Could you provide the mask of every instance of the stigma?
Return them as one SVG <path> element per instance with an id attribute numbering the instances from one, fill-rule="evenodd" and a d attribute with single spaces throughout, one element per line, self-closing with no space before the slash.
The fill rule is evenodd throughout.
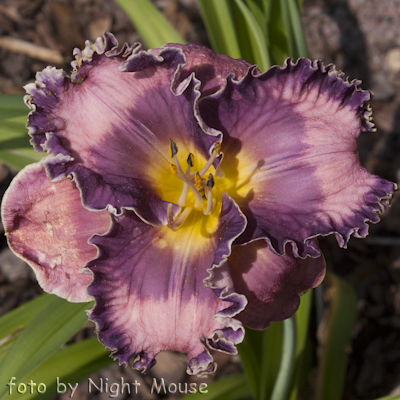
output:
<path id="1" fill-rule="evenodd" d="M 171 229 L 175 230 L 179 229 L 186 220 L 193 209 L 197 211 L 202 211 L 204 215 L 210 215 L 213 210 L 213 198 L 214 178 L 213 174 L 209 173 L 206 179 L 204 176 L 213 164 L 216 158 L 220 155 L 221 143 L 217 141 L 214 145 L 209 158 L 203 167 L 198 171 L 192 171 L 195 161 L 195 157 L 191 152 L 187 158 L 185 171 L 183 170 L 177 157 L 178 151 L 178 145 L 170 138 L 169 153 L 174 162 L 170 164 L 171 172 L 182 180 L 182 190 L 177 203 L 181 208 L 181 212 L 174 218 L 172 208 L 172 204 L 169 204 L 167 210 L 167 217 L 168 225 Z M 222 171 L 219 164 L 216 170 L 220 177 Z M 193 192 L 194 202 L 192 197 L 188 202 L 189 192 Z"/>

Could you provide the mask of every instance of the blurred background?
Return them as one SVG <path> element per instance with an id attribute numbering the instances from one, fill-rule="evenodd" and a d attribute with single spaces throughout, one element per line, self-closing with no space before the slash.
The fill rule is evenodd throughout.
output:
<path id="1" fill-rule="evenodd" d="M 377 131 L 362 134 L 358 143 L 361 162 L 369 171 L 396 182 L 400 181 L 400 0 L 304 0 L 302 18 L 310 59 L 321 59 L 326 64 L 333 63 L 351 79 L 362 79 L 362 87 L 374 91 L 372 108 Z M 339 249 L 334 238 L 325 238 L 320 242 L 329 268 L 352 284 L 358 296 L 358 317 L 348 350 L 349 358 L 344 400 L 366 400 L 389 394 L 400 394 L 400 200 L 395 196 L 392 206 L 384 215 L 380 224 L 371 226 L 369 238 L 362 240 L 352 238 L 347 250 Z M 113 32 L 120 44 L 142 40 L 124 11 L 112 0 L 0 0 L 0 94 L 24 94 L 22 86 L 35 80 L 35 73 L 52 64 L 69 72 L 73 47 L 83 48 L 85 39 L 93 41 L 105 31 Z M 96 382 L 101 376 L 112 382 L 119 381 L 121 376 L 130 382 L 137 380 L 142 385 L 134 399 L 155 399 L 161 397 L 144 388 L 151 385 L 153 377 L 164 378 L 166 382 L 208 382 L 241 371 L 239 356 L 232 357 L 219 353 L 214 355 L 219 365 L 217 375 L 206 380 L 185 375 L 186 359 L 183 355 L 164 352 L 157 357 L 158 364 L 145 376 L 128 368 L 120 368 L 115 364 L 91 377 Z M 30 268 L 7 248 L 5 236 L 0 237 L 0 316 L 42 293 Z M 211 46 L 202 20 L 197 0 L 154 0 L 153 2 L 187 42 Z M 74 395 L 75 400 L 110 398 L 108 393 L 88 393 L 87 386 L 80 385 Z M 4 193 L 16 171 L 0 164 L 0 195 Z M 93 328 L 89 323 L 78 335 L 93 335 Z M 318 317 L 314 311 L 313 323 L 317 332 L 323 332 L 323 327 L 317 325 Z M 59 398 L 70 398 L 67 392 Z M 311 340 L 318 342 L 318 333 Z M 127 394 L 119 395 L 118 399 L 126 398 Z M 178 398 L 177 393 L 167 398 Z M 309 398 L 306 391 L 304 398 Z"/>

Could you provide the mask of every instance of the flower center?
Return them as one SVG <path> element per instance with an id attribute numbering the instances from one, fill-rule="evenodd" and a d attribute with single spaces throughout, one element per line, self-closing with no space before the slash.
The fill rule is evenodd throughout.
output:
<path id="1" fill-rule="evenodd" d="M 214 176 L 210 172 L 207 177 L 204 177 L 206 173 L 217 157 L 220 153 L 221 143 L 216 141 L 210 157 L 203 167 L 198 171 L 192 171 L 194 164 L 194 156 L 191 152 L 187 159 L 187 163 L 186 172 L 183 171 L 177 157 L 178 147 L 174 141 L 170 138 L 170 144 L 169 148 L 171 157 L 175 161 L 170 166 L 172 173 L 176 175 L 179 179 L 183 181 L 183 187 L 177 203 L 181 208 L 180 214 L 176 217 L 173 216 L 172 208 L 172 204 L 168 204 L 167 214 L 168 226 L 173 230 L 179 229 L 189 216 L 192 210 L 202 211 L 204 215 L 210 215 L 213 210 L 213 198 Z M 223 172 L 218 165 L 216 171 L 216 175 L 223 176 Z M 189 190 L 193 193 L 194 201 L 188 201 Z"/>

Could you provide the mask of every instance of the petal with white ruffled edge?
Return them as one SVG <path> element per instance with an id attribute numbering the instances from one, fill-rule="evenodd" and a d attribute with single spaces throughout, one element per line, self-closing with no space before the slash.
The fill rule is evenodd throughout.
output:
<path id="1" fill-rule="evenodd" d="M 200 101 L 199 105 L 202 116 L 206 124 L 223 132 L 224 138 L 222 149 L 226 155 L 223 164 L 226 177 L 234 184 L 226 190 L 238 204 L 248 219 L 247 229 L 236 243 L 247 243 L 260 238 L 266 239 L 276 253 L 283 254 L 286 243 L 292 242 L 294 254 L 303 258 L 309 255 L 316 257 L 321 253 L 311 238 L 321 235 L 335 234 L 340 246 L 345 247 L 351 235 L 365 237 L 368 231 L 367 221 L 378 222 L 380 213 L 386 208 L 396 185 L 369 173 L 361 165 L 358 158 L 356 140 L 360 132 L 373 129 L 368 102 L 371 94 L 360 89 L 357 81 L 349 82 L 343 80 L 343 75 L 335 71 L 333 66 L 324 66 L 320 63 L 300 58 L 295 64 L 289 59 L 282 68 L 274 67 L 262 74 L 249 70 L 248 74 L 239 81 L 228 78 L 226 88 Z"/>
<path id="2" fill-rule="evenodd" d="M 95 298 L 96 304 L 88 317 L 97 324 L 99 340 L 113 351 L 113 356 L 126 364 L 132 355 L 136 355 L 134 367 L 146 371 L 154 365 L 156 355 L 162 350 L 173 350 L 189 354 L 188 373 L 200 375 L 214 372 L 216 367 L 209 350 L 214 349 L 232 354 L 236 353 L 235 344 L 240 343 L 244 334 L 243 327 L 234 317 L 246 306 L 246 299 L 232 291 L 232 282 L 226 275 L 226 271 L 219 271 L 219 267 L 229 255 L 232 242 L 244 229 L 246 222 L 236 205 L 228 196 L 224 196 L 221 212 L 216 223 L 211 216 L 207 219 L 200 213 L 193 212 L 183 227 L 174 232 L 167 227 L 154 227 L 141 221 L 133 212 L 125 211 L 123 215 L 114 217 L 112 227 L 106 235 L 92 237 L 91 242 L 99 248 L 99 257 L 87 264 L 95 277 L 87 292 Z"/>
<path id="3" fill-rule="evenodd" d="M 87 262 L 96 257 L 97 253 L 96 247 L 88 243 L 89 238 L 96 233 L 105 233 L 110 225 L 110 218 L 107 211 L 91 212 L 85 209 L 82 205 L 79 192 L 74 183 L 67 179 L 53 183 L 49 180 L 41 163 L 36 163 L 28 166 L 21 171 L 13 181 L 4 196 L 2 203 L 2 218 L 9 245 L 13 252 L 28 263 L 34 271 L 40 285 L 46 292 L 55 294 L 72 302 L 85 302 L 93 299 L 87 294 L 86 288 L 93 278 L 90 274 L 81 274 L 80 270 Z"/>
<path id="4" fill-rule="evenodd" d="M 29 94 L 27 101 L 34 109 L 29 118 L 28 125 L 36 148 L 43 148 L 54 157 L 46 158 L 46 168 L 53 181 L 66 176 L 73 176 L 82 194 L 83 202 L 87 208 L 95 210 L 108 209 L 120 214 L 122 207 L 135 210 L 143 220 L 155 225 L 157 219 L 166 224 L 166 212 L 169 199 L 161 199 L 160 186 L 164 181 L 163 176 L 170 176 L 169 142 L 172 137 L 187 157 L 190 152 L 206 160 L 215 140 L 221 140 L 221 134 L 205 126 L 200 118 L 196 118 L 200 83 L 192 74 L 177 85 L 173 84 L 177 71 L 186 63 L 182 49 L 167 47 L 157 51 L 158 55 L 140 50 L 139 45 L 116 51 L 116 42 L 112 35 L 106 34 L 103 46 L 98 40 L 95 45 L 88 42 L 84 52 L 76 51 L 77 61 L 73 64 L 76 70 L 70 79 L 61 70 L 47 69 L 37 75 L 37 82 L 26 87 Z"/>

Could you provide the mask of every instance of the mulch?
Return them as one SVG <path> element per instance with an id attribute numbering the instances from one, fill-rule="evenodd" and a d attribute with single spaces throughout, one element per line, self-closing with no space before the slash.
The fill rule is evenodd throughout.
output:
<path id="1" fill-rule="evenodd" d="M 372 104 L 377 131 L 362 134 L 357 144 L 362 164 L 370 171 L 395 182 L 400 179 L 400 0 L 304 0 L 303 18 L 310 57 L 323 60 L 326 64 L 333 63 L 352 79 L 362 79 L 362 88 L 372 90 L 375 95 Z M 395 196 L 390 209 L 384 214 L 380 223 L 370 227 L 370 234 L 367 239 L 351 239 L 348 249 L 339 249 L 334 239 L 330 237 L 321 239 L 321 245 L 330 269 L 347 280 L 355 287 L 358 298 L 358 318 L 349 349 L 348 369 L 344 400 L 368 400 L 389 394 L 400 394 L 400 196 Z M 34 80 L 35 73 L 50 64 L 69 71 L 73 47 L 82 48 L 85 39 L 94 40 L 105 31 L 112 31 L 121 43 L 139 41 L 140 37 L 120 7 L 111 0 L 0 0 L 0 94 L 24 93 L 22 86 Z M 26 302 L 42 292 L 26 264 L 12 255 L 4 237 L 0 240 L 0 315 Z M 107 377 L 111 383 L 123 377 L 132 383 L 135 379 L 142 385 L 135 398 L 152 399 L 161 397 L 178 398 L 179 394 L 159 395 L 149 393 L 154 378 L 164 378 L 166 382 L 203 382 L 198 378 L 185 376 L 185 356 L 168 352 L 158 356 L 158 363 L 148 375 L 141 375 L 136 371 L 114 365 L 91 377 L 95 383 Z M 184 37 L 190 42 L 209 45 L 195 0 L 159 0 L 154 2 Z M 219 368 L 217 375 L 209 380 L 240 371 L 239 358 L 219 354 L 218 358 Z M 80 385 L 73 398 L 82 399 L 107 399 L 109 394 L 96 391 L 89 394 L 86 386 Z M 0 196 L 5 191 L 16 171 L 0 165 Z M 23 45 L 27 42 L 36 46 L 41 58 L 32 57 Z M 69 398 L 67 392 L 59 398 Z M 0 225 L 0 233 L 5 232 Z M 117 398 L 126 398 L 126 394 Z"/>

